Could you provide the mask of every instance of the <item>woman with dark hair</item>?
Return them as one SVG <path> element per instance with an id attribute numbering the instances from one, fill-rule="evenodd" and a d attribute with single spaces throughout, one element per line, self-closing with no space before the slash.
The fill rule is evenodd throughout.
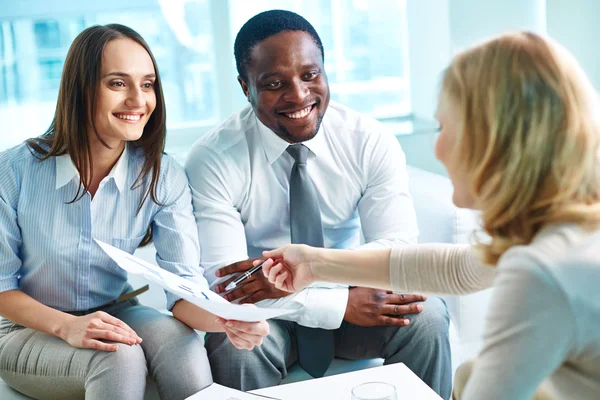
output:
<path id="1" fill-rule="evenodd" d="M 157 262 L 164 269 L 208 287 L 199 265 L 199 247 L 189 188 L 183 169 L 164 152 L 166 130 L 164 99 L 156 63 L 145 41 L 134 31 L 122 25 L 91 26 L 77 36 L 70 48 L 65 62 L 54 120 L 45 134 L 0 154 L 0 315 L 5 318 L 0 321 L 0 377 L 16 390 L 34 398 L 143 399 L 147 373 L 155 379 L 162 399 L 184 399 L 212 383 L 209 363 L 202 342 L 192 328 L 204 331 L 225 332 L 237 348 L 251 350 L 269 331 L 267 322 L 250 323 L 223 320 L 167 292 L 167 306 L 175 318 L 139 304 L 123 270 L 110 260 L 93 239 L 104 241 L 130 253 L 153 239 L 157 252 Z"/>

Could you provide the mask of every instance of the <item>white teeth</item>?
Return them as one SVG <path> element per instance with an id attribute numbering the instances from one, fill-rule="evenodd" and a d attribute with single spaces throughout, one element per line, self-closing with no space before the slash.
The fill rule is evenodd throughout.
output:
<path id="1" fill-rule="evenodd" d="M 302 118 L 309 114 L 312 108 L 312 106 L 309 106 L 304 109 L 294 113 L 288 113 L 284 114 L 289 118 L 296 119 Z"/>
<path id="2" fill-rule="evenodd" d="M 137 121 L 140 120 L 141 116 L 142 115 L 130 115 L 118 114 L 114 114 L 117 118 L 127 120 L 133 121 Z"/>

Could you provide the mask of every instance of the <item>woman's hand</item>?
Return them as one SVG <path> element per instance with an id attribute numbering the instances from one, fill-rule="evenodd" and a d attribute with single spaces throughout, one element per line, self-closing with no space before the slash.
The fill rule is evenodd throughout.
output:
<path id="1" fill-rule="evenodd" d="M 263 341 L 263 337 L 267 336 L 270 332 L 269 324 L 265 321 L 255 322 L 248 322 L 228 320 L 218 317 L 217 322 L 221 324 L 226 334 L 233 345 L 238 349 L 252 350 L 256 346 L 260 346 Z"/>
<path id="2" fill-rule="evenodd" d="M 305 288 L 317 280 L 314 272 L 314 268 L 320 261 L 318 253 L 318 249 L 305 245 L 288 245 L 281 248 L 270 251 L 264 251 L 263 256 L 268 259 L 263 265 L 262 269 L 264 274 L 273 285 L 278 289 L 289 292 L 296 292 Z M 260 263 L 259 259 L 255 264 Z"/>
<path id="3" fill-rule="evenodd" d="M 104 341 L 117 342 L 132 345 L 141 343 L 142 339 L 126 324 L 122 321 L 102 311 L 98 311 L 88 315 L 70 318 L 61 328 L 59 332 L 59 336 L 75 348 L 87 348 L 105 351 L 117 351 L 118 347 L 117 343 L 107 343 Z"/>

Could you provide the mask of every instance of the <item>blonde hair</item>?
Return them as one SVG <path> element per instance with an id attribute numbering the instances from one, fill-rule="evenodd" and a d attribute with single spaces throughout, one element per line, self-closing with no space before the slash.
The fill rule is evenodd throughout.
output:
<path id="1" fill-rule="evenodd" d="M 529 243 L 541 228 L 551 224 L 568 222 L 591 228 L 600 225 L 600 125 L 594 114 L 599 112 L 597 94 L 573 57 L 559 45 L 534 33 L 522 32 L 501 36 L 457 55 L 443 75 L 442 92 L 455 106 L 460 124 L 451 152 L 458 167 L 468 171 L 468 187 L 476 200 L 476 207 L 482 211 L 483 228 L 491 236 L 491 241 L 478 243 L 484 262 L 495 265 L 502 254 L 512 246 Z"/>

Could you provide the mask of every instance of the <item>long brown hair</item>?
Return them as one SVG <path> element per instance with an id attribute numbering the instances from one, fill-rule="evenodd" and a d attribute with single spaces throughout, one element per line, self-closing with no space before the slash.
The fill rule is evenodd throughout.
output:
<path id="1" fill-rule="evenodd" d="M 98 134 L 94 119 L 96 104 L 96 97 L 101 79 L 101 61 L 104 48 L 108 42 L 121 38 L 129 38 L 144 47 L 152 61 L 156 76 L 154 83 L 156 106 L 145 127 L 141 138 L 128 144 L 131 148 L 140 149 L 144 156 L 143 166 L 131 189 L 139 187 L 147 176 L 151 174 L 151 180 L 138 205 L 138 213 L 149 195 L 155 203 L 160 204 L 157 199 L 157 185 L 160 174 L 161 158 L 164 152 L 166 136 L 166 116 L 164 99 L 158 67 L 153 55 L 144 39 L 134 29 L 118 24 L 88 27 L 75 38 L 69 49 L 64 65 L 55 113 L 51 124 L 44 134 L 39 137 L 28 140 L 27 143 L 33 154 L 41 160 L 45 160 L 51 157 L 68 154 L 79 173 L 79 187 L 74 197 L 69 203 L 79 200 L 87 191 L 92 178 L 93 164 L 87 127 L 91 126 L 97 138 L 104 146 L 109 147 Z M 152 237 L 152 232 L 150 227 L 141 245 L 149 243 Z"/>
<path id="2" fill-rule="evenodd" d="M 599 109 L 598 95 L 574 58 L 563 48 L 551 40 L 529 32 L 521 32 L 498 37 L 456 56 L 444 74 L 442 93 L 456 103 L 461 123 L 452 153 L 458 166 L 466 171 L 469 178 L 469 190 L 474 194 L 477 208 L 482 211 L 483 228 L 491 236 L 491 242 L 482 241 L 479 245 L 485 262 L 494 265 L 506 250 L 512 246 L 529 244 L 535 235 L 546 225 L 561 223 L 575 223 L 585 227 L 596 228 L 600 223 L 600 122 L 596 115 Z"/>

